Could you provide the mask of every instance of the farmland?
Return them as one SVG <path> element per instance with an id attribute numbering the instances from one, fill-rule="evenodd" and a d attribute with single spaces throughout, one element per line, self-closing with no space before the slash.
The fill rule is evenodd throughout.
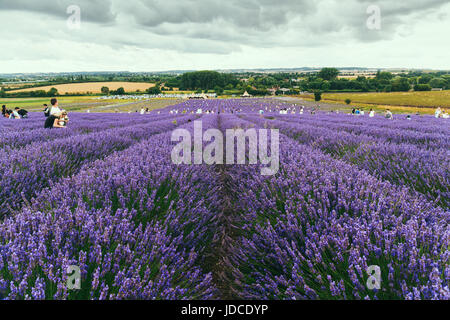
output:
<path id="1" fill-rule="evenodd" d="M 308 108 L 301 115 L 299 106 L 268 99 L 187 100 L 144 115 L 107 113 L 100 115 L 72 113 L 68 129 L 42 130 L 44 116 L 34 112 L 28 120 L 0 120 L 0 299 L 186 299 L 450 299 L 449 280 L 450 162 L 450 123 L 446 120 L 427 116 L 415 117 L 410 121 L 397 117 L 389 121 L 380 116 L 371 119 L 344 114 L 310 113 Z M 221 132 L 233 128 L 279 129 L 280 169 L 275 176 L 260 175 L 262 164 L 228 165 L 223 164 L 177 165 L 171 161 L 172 133 L 176 128 L 193 132 L 195 121 L 201 121 L 204 130 L 217 129 Z M 81 268 L 81 290 L 72 291 L 67 288 L 65 271 L 71 264 Z M 378 266 L 381 271 L 381 288 L 375 291 L 367 286 L 369 266 Z M 285 107 L 287 116 L 278 112 Z"/>
<path id="2" fill-rule="evenodd" d="M 378 107 L 382 109 L 390 108 L 400 112 L 423 112 L 432 113 L 436 107 L 446 108 L 450 108 L 450 90 L 445 90 L 443 91 L 419 92 L 402 92 L 380 93 L 324 93 L 322 96 L 323 102 L 338 103 L 344 104 L 346 99 L 350 99 L 352 101 L 352 105 L 360 105 L 368 107 Z M 314 98 L 309 95 L 304 95 L 301 97 L 311 100 Z"/>
<path id="3" fill-rule="evenodd" d="M 142 108 L 157 109 L 165 107 L 174 104 L 182 100 L 174 98 L 156 98 L 143 100 L 125 99 L 114 99 L 116 98 L 98 100 L 97 97 L 89 96 L 66 97 L 57 97 L 60 107 L 71 112 L 85 112 L 88 110 L 91 112 L 134 112 Z M 25 109 L 29 111 L 41 111 L 43 108 L 43 104 L 50 105 L 50 98 L 0 98 L 0 105 L 6 105 L 8 109 L 12 110 L 17 107 Z"/>
<path id="4" fill-rule="evenodd" d="M 148 89 L 156 85 L 152 83 L 126 82 L 87 82 L 85 83 L 75 83 L 52 85 L 53 86 L 36 87 L 9 91 L 10 93 L 27 92 L 41 90 L 48 91 L 53 88 L 57 89 L 59 94 L 78 94 L 97 93 L 101 93 L 101 87 L 107 87 L 111 90 L 116 90 L 123 87 L 126 92 L 134 92 L 139 91 L 143 92 Z"/>

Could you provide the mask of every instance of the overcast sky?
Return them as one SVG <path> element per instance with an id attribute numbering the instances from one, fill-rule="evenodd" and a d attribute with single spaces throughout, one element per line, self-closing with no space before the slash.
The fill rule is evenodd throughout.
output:
<path id="1" fill-rule="evenodd" d="M 188 69 L 277 68 L 334 66 L 339 67 L 353 66 L 383 68 L 401 67 L 414 68 L 450 69 L 450 40 L 450 0 L 413 0 L 403 1 L 379 0 L 125 0 L 0 0 L 0 73 L 33 72 L 103 71 L 154 71 Z M 76 29 L 77 15 L 67 13 L 67 7 L 77 5 L 80 9 L 80 29 Z M 376 8 L 380 8 L 380 30 L 376 29 Z"/>

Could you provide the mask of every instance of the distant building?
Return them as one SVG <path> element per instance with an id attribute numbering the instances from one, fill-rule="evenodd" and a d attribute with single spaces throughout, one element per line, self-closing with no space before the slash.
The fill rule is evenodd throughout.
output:
<path id="1" fill-rule="evenodd" d="M 245 98 L 252 97 L 252 95 L 250 95 L 246 90 L 245 92 L 241 97 Z"/>
<path id="2" fill-rule="evenodd" d="M 267 90 L 271 95 L 275 95 L 278 89 L 276 88 L 269 88 L 271 89 L 267 89 Z"/>

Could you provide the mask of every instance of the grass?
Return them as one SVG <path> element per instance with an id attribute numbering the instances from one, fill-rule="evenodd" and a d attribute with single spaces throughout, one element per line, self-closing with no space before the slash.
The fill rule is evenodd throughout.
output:
<path id="1" fill-rule="evenodd" d="M 123 100 L 117 99 L 99 100 L 98 97 L 92 96 L 67 97 L 63 96 L 57 98 L 59 102 L 59 106 L 64 109 L 71 112 L 85 112 L 89 110 L 92 112 L 126 112 L 130 111 L 134 112 L 142 108 L 148 108 L 151 110 L 163 108 L 167 106 L 176 104 L 181 102 L 181 99 L 161 98 L 156 98 L 149 101 L 142 101 L 127 99 Z M 41 111 L 44 103 L 50 105 L 50 98 L 0 98 L 0 106 L 5 105 L 11 110 L 17 107 L 25 109 L 29 111 Z"/>

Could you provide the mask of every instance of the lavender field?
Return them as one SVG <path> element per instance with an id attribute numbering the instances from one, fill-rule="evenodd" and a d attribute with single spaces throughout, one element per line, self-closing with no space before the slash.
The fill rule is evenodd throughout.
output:
<path id="1" fill-rule="evenodd" d="M 429 116 L 414 117 L 408 122 L 402 114 L 390 121 L 379 115 L 374 118 L 318 111 L 313 115 L 307 108 L 300 114 L 300 106 L 262 99 L 223 100 L 192 100 L 146 114 L 71 114 L 68 129 L 43 129 L 44 117 L 41 113 L 31 114 L 30 119 L 16 120 L 0 119 L 0 299 L 279 299 L 283 300 L 300 299 L 450 299 L 450 121 Z M 182 128 L 194 132 L 194 121 L 202 121 L 203 129 L 258 128 L 279 129 L 280 167 L 276 176 L 260 175 L 260 165 L 174 165 L 171 159 L 173 129 Z M 67 268 L 73 264 L 81 268 L 81 290 L 69 290 Z M 381 269 L 381 289 L 372 289 L 367 284 L 370 276 L 366 270 L 371 265 Z"/>

